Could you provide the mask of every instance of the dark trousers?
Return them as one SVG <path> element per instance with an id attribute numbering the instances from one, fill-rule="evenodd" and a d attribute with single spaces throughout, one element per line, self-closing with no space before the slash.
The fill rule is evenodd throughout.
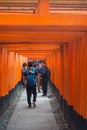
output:
<path id="1" fill-rule="evenodd" d="M 36 102 L 37 93 L 36 90 L 36 86 L 28 86 L 26 87 L 27 95 L 27 100 L 29 105 L 31 106 L 31 99 L 33 93 L 33 102 Z"/>
<path id="2" fill-rule="evenodd" d="M 47 95 L 47 88 L 48 80 L 45 76 L 43 79 L 42 77 L 42 85 L 43 95 Z"/>

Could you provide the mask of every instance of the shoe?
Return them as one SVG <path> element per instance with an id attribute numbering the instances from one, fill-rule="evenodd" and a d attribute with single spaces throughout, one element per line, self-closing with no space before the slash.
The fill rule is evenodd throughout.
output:
<path id="1" fill-rule="evenodd" d="M 33 106 L 36 107 L 35 101 L 34 103 L 33 101 Z"/>
<path id="2" fill-rule="evenodd" d="M 44 94 L 41 96 L 46 96 Z"/>
<path id="3" fill-rule="evenodd" d="M 46 94 L 41 95 L 44 96 L 46 96 Z"/>
<path id="4" fill-rule="evenodd" d="M 38 94 L 39 93 L 42 91 L 38 90 Z"/>
<path id="5" fill-rule="evenodd" d="M 31 104 L 29 104 L 28 107 L 31 108 Z"/>

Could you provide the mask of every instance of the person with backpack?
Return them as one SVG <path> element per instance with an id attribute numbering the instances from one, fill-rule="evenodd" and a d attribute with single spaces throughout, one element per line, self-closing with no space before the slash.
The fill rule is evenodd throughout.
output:
<path id="1" fill-rule="evenodd" d="M 31 97 L 33 93 L 33 105 L 35 108 L 36 104 L 35 105 L 37 95 L 36 88 L 36 79 L 37 73 L 35 69 L 34 67 L 33 69 L 33 62 L 29 61 L 31 62 L 28 62 L 28 67 L 24 75 L 25 75 L 25 76 L 27 80 L 26 90 L 27 92 L 27 98 L 28 104 L 29 106 L 27 107 L 31 107 Z"/>

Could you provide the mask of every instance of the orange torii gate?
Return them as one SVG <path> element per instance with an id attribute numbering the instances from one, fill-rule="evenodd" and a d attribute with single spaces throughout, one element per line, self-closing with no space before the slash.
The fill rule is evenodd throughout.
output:
<path id="1" fill-rule="evenodd" d="M 0 59 L 1 63 L 0 65 L 1 81 L 0 90 L 1 88 L 0 95 L 0 96 L 4 96 L 8 94 L 10 90 L 14 88 L 14 84 L 20 79 L 20 72 L 21 66 L 23 62 L 27 62 L 27 58 L 25 57 L 30 57 L 35 59 L 39 58 L 40 59 L 46 59 L 47 64 L 49 67 L 51 71 L 51 80 L 59 92 L 62 97 L 67 103 L 69 106 L 73 106 L 73 109 L 80 115 L 85 119 L 87 119 L 87 98 L 86 94 L 87 90 L 87 39 L 87 15 L 79 12 L 79 14 L 59 14 L 55 15 L 49 14 L 49 1 L 47 0 L 40 0 L 38 5 L 36 9 L 36 13 L 34 14 L 22 13 L 0 13 Z M 3 89 L 3 86 L 5 86 L 5 89 Z M 4 75 L 3 73 L 2 69 L 3 71 L 4 69 Z M 12 61 L 11 63 L 8 61 Z M 16 60 L 16 64 L 14 64 L 15 62 Z M 15 78 L 14 80 L 14 76 L 15 74 Z M 45 7 L 46 5 L 46 8 L 42 8 Z"/>

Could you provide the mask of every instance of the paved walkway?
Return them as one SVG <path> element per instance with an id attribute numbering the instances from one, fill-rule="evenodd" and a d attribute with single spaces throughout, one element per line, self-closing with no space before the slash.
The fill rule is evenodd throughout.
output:
<path id="1" fill-rule="evenodd" d="M 59 130 L 58 126 L 53 113 L 50 105 L 50 101 L 48 100 L 51 100 L 47 97 L 40 96 L 42 95 L 42 93 L 38 93 L 37 100 L 37 104 L 36 108 L 32 107 L 33 108 L 28 108 L 26 96 L 26 90 L 24 90 L 18 102 L 15 110 L 10 119 L 6 130 Z"/>

